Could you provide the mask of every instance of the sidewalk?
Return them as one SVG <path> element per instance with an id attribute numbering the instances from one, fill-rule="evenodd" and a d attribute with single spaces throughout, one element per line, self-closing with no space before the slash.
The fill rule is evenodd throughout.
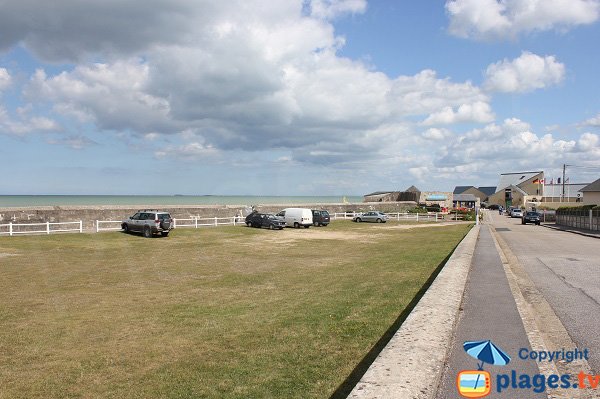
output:
<path id="1" fill-rule="evenodd" d="M 535 393 L 530 390 L 521 390 L 507 389 L 501 392 L 497 392 L 495 376 L 500 373 L 510 375 L 512 370 L 517 370 L 519 374 L 535 375 L 540 373 L 535 361 L 522 361 L 517 354 L 522 347 L 531 350 L 530 344 L 507 279 L 500 256 L 495 246 L 489 226 L 483 225 L 476 245 L 468 280 L 465 290 L 460 317 L 449 354 L 446 368 L 443 374 L 436 398 L 443 399 L 460 397 L 457 391 L 456 379 L 459 372 L 465 370 L 477 370 L 477 360 L 468 355 L 463 348 L 463 343 L 469 341 L 490 340 L 512 358 L 507 366 L 494 366 L 486 364 L 482 367 L 492 375 L 491 394 L 485 398 L 547 398 L 546 393 Z"/>

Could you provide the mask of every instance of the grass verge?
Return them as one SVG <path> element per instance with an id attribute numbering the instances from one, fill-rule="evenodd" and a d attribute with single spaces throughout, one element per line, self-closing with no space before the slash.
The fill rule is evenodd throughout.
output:
<path id="1" fill-rule="evenodd" d="M 115 233 L 0 238 L 0 253 L 11 254 L 0 259 L 0 378 L 3 397 L 44 398 L 110 397 L 144 398 L 153 397 L 180 398 L 204 397 L 227 398 L 323 398 L 332 394 L 395 322 L 436 269 L 468 231 L 469 225 L 405 229 L 399 224 L 371 225 L 338 221 L 325 228 L 274 231 L 237 227 L 174 230 L 168 238 L 145 239 L 140 236 Z"/>

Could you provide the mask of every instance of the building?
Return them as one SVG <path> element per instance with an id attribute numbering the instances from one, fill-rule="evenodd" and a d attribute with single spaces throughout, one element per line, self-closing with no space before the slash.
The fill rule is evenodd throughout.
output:
<path id="1" fill-rule="evenodd" d="M 516 206 L 525 207 L 528 203 L 537 204 L 542 201 L 543 195 L 544 171 L 533 171 L 531 172 L 521 172 L 501 174 L 495 193 L 488 197 L 488 203 L 493 204 L 500 205 L 507 208 L 511 206 Z"/>
<path id="2" fill-rule="evenodd" d="M 589 183 L 565 183 L 564 185 L 561 183 L 555 183 L 552 179 L 550 183 L 544 185 L 544 195 L 543 202 L 581 202 L 583 195 L 581 189 L 589 185 Z M 564 196 L 563 193 L 563 188 L 564 190 Z"/>
<path id="3" fill-rule="evenodd" d="M 486 187 L 464 186 L 457 186 L 454 190 L 453 195 L 462 194 L 471 194 L 477 197 L 480 202 L 487 202 L 488 198 L 496 192 L 496 187 Z"/>
<path id="4" fill-rule="evenodd" d="M 472 194 L 454 194 L 452 202 L 454 208 L 460 208 L 475 209 L 476 207 L 480 207 L 480 198 Z"/>
<path id="5" fill-rule="evenodd" d="M 398 191 L 378 191 L 363 196 L 363 202 L 391 202 L 398 201 Z"/>
<path id="6" fill-rule="evenodd" d="M 579 190 L 583 195 L 583 202 L 586 204 L 594 204 L 600 206 L 600 178 L 592 183 L 586 186 Z"/>

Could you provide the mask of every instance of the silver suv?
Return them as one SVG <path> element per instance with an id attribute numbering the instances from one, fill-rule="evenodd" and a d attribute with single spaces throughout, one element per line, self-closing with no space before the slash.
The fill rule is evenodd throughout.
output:
<path id="1" fill-rule="evenodd" d="M 143 233 L 144 237 L 150 238 L 154 234 L 160 233 L 163 237 L 167 237 L 172 227 L 173 221 L 169 213 L 156 210 L 141 210 L 134 215 L 123 221 L 121 227 L 125 233 L 132 232 L 139 232 Z"/>

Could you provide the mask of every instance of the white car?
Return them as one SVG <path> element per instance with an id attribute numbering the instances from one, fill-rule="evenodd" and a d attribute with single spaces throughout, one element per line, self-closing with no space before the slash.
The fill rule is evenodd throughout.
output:
<path id="1" fill-rule="evenodd" d="M 368 212 L 359 214 L 353 218 L 353 221 L 358 223 L 363 222 L 367 222 L 384 223 L 388 221 L 388 216 L 382 212 L 376 211 L 370 211 Z"/>
<path id="2" fill-rule="evenodd" d="M 511 218 L 522 218 L 523 216 L 523 212 L 520 208 L 516 208 L 511 211 Z"/>
<path id="3" fill-rule="evenodd" d="M 292 227 L 297 228 L 301 227 L 308 228 L 313 224 L 313 215 L 311 209 L 301 208 L 286 208 L 275 215 L 284 218 L 287 227 Z"/>

